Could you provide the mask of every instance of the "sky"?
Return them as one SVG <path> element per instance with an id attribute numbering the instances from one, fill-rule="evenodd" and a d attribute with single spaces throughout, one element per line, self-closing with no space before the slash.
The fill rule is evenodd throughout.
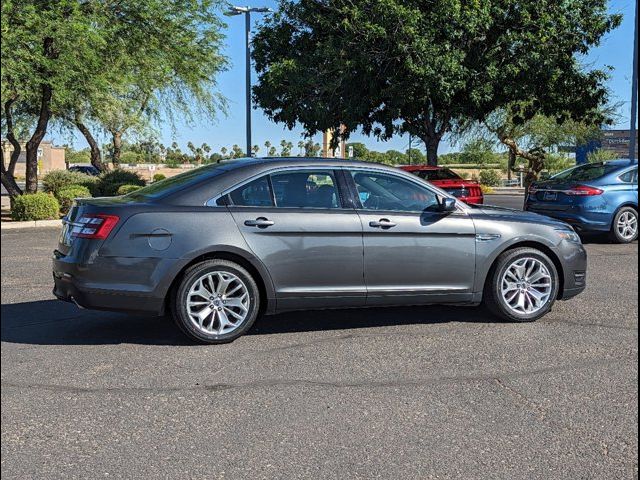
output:
<path id="1" fill-rule="evenodd" d="M 168 145 L 175 141 L 184 149 L 189 140 L 198 146 L 206 142 L 214 152 L 219 152 L 222 147 L 230 148 L 233 143 L 245 147 L 245 81 L 244 16 L 225 17 L 227 26 L 224 53 L 230 60 L 230 68 L 218 76 L 218 89 L 228 102 L 227 116 L 221 114 L 216 121 L 200 121 L 194 126 L 189 126 L 177 121 L 175 130 L 166 123 L 158 129 L 158 137 L 163 144 Z M 624 17 L 621 26 L 605 37 L 600 46 L 592 50 L 584 62 L 596 68 L 612 66 L 610 85 L 613 103 L 622 102 L 617 123 L 613 128 L 629 128 L 633 42 L 635 0 L 611 0 L 608 5 L 611 13 L 622 13 Z M 252 143 L 261 146 L 259 155 L 265 153 L 264 142 L 268 140 L 277 145 L 283 138 L 295 144 L 293 154 L 297 153 L 297 142 L 302 139 L 302 127 L 291 131 L 269 120 L 260 109 L 252 109 Z M 348 141 L 363 142 L 369 149 L 383 151 L 393 149 L 404 151 L 408 146 L 408 136 L 397 136 L 386 142 L 377 141 L 374 137 L 367 137 L 360 134 L 353 134 Z M 50 138 L 57 144 L 69 143 L 78 148 L 87 147 L 86 142 L 79 134 L 74 137 L 54 132 Z M 277 8 L 276 0 L 248 1 L 248 6 Z M 450 145 L 446 140 L 441 143 L 439 154 L 459 150 L 459 145 Z M 253 25 L 260 21 L 261 14 L 252 14 Z M 313 138 L 321 143 L 321 134 Z M 255 72 L 251 81 L 255 82 Z"/>

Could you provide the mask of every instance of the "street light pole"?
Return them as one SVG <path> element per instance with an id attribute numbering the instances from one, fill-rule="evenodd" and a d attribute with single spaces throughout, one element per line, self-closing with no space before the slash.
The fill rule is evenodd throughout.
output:
<path id="1" fill-rule="evenodd" d="M 636 144 L 636 123 L 638 99 L 637 95 L 638 83 L 638 4 L 638 0 L 636 0 L 635 18 L 634 27 L 633 67 L 632 74 L 632 95 L 631 100 L 630 131 L 629 154 L 629 158 L 632 163 L 636 162 L 635 154 Z"/>
<path id="2" fill-rule="evenodd" d="M 246 154 L 248 157 L 252 156 L 252 140 L 251 135 L 252 131 L 251 116 L 251 71 L 250 48 L 250 9 L 247 8 L 245 15 L 245 38 L 246 42 L 245 47 L 245 63 L 246 70 L 245 74 L 246 88 Z"/>
<path id="3" fill-rule="evenodd" d="M 262 7 L 247 7 L 231 6 L 229 11 L 224 14 L 228 16 L 234 16 L 243 14 L 245 17 L 245 74 L 246 90 L 245 94 L 246 106 L 246 156 L 252 156 L 252 144 L 251 133 L 252 129 L 251 114 L 251 57 L 250 52 L 251 32 L 251 20 L 250 15 L 252 12 L 263 13 L 268 13 L 273 11 L 271 9 Z"/>

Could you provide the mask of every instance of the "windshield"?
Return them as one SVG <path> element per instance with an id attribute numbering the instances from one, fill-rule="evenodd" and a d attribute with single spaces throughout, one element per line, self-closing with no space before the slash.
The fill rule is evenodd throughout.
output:
<path id="1" fill-rule="evenodd" d="M 428 181 L 441 180 L 457 180 L 461 178 L 458 175 L 452 171 L 448 169 L 442 168 L 444 169 L 424 170 L 419 170 L 411 172 L 419 177 L 424 179 Z"/>
<path id="2" fill-rule="evenodd" d="M 142 197 L 157 198 L 178 190 L 184 185 L 189 183 L 199 177 L 206 175 L 215 176 L 225 171 L 223 167 L 228 166 L 228 163 L 216 163 L 193 169 L 159 181 L 154 182 L 146 186 L 125 195 L 125 197 L 133 198 Z"/>
<path id="3" fill-rule="evenodd" d="M 569 181 L 591 181 L 602 177 L 619 169 L 619 166 L 611 164 L 601 163 L 595 163 L 593 164 L 588 164 L 577 166 L 561 172 L 551 177 L 551 179 Z"/>

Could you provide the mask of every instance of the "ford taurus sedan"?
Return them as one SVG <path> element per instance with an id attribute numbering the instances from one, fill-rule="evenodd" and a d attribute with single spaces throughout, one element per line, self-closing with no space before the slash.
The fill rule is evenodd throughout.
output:
<path id="1" fill-rule="evenodd" d="M 172 316 L 178 326 L 189 338 L 209 344 L 232 341 L 247 331 L 259 315 L 291 310 L 431 304 L 485 305 L 498 316 L 509 321 L 534 321 L 548 312 L 557 299 L 567 300 L 586 288 L 586 254 L 578 236 L 568 224 L 536 214 L 493 207 L 469 207 L 446 192 L 409 173 L 381 165 L 330 159 L 265 159 L 249 158 L 209 165 L 160 181 L 122 197 L 78 199 L 67 215 L 53 260 L 54 295 L 81 307 Z"/>

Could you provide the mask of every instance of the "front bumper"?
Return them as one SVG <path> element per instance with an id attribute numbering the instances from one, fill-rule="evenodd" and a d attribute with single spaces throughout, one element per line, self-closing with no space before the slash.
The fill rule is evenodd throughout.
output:
<path id="1" fill-rule="evenodd" d="M 576 296 L 586 289 L 587 283 L 587 252 L 582 244 L 577 245 L 564 240 L 555 252 L 560 260 L 562 265 L 563 277 L 563 288 L 558 300 L 567 300 Z"/>

